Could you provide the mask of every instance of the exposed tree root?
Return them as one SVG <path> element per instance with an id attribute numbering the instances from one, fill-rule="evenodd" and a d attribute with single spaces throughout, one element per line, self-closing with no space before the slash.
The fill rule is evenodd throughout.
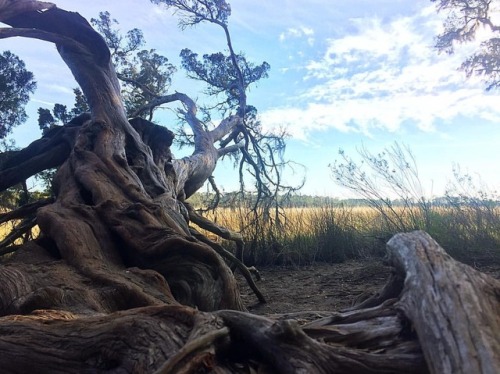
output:
<path id="1" fill-rule="evenodd" d="M 23 237 L 23 236 L 30 235 L 31 231 L 36 224 L 36 218 L 32 217 L 31 219 L 26 219 L 22 221 L 14 227 L 11 231 L 0 243 L 0 256 L 13 252 L 18 249 L 18 246 L 14 243 Z"/>
<path id="2" fill-rule="evenodd" d="M 190 221 L 201 228 L 222 238 L 234 242 L 236 245 L 236 254 L 230 264 L 232 270 L 241 269 L 245 266 L 247 271 L 249 271 L 255 276 L 257 280 L 261 279 L 260 273 L 258 271 L 254 266 L 247 267 L 243 263 L 243 256 L 245 243 L 241 234 L 238 233 L 216 224 L 216 223 L 209 220 L 198 213 L 194 209 L 188 202 L 183 202 L 188 212 Z"/>
<path id="3" fill-rule="evenodd" d="M 260 275 L 256 269 L 254 268 L 249 268 L 245 265 L 232 254 L 217 243 L 210 240 L 193 229 L 190 229 L 194 237 L 203 242 L 207 244 L 212 248 L 220 255 L 227 260 L 235 264 L 245 278 L 248 284 L 257 297 L 260 303 L 266 303 L 266 300 L 264 296 L 258 288 L 253 279 L 250 269 L 254 269 L 254 271 L 258 274 L 258 279 L 260 279 Z"/>
<path id="4" fill-rule="evenodd" d="M 27 300 L 13 309 L 11 305 L 3 309 L 4 318 L 0 318 L 0 365 L 5 372 L 31 371 L 35 366 L 38 372 L 56 372 L 62 367 L 66 373 L 90 370 L 125 370 L 132 373 L 155 372 L 191 372 L 202 369 L 224 373 L 260 370 L 264 373 L 426 373 L 494 373 L 500 365 L 498 327 L 500 282 L 453 260 L 425 233 L 398 234 L 388 245 L 390 263 L 401 276 L 389 279 L 389 284 L 398 279 L 405 284 L 399 295 L 372 307 L 344 312 L 306 312 L 277 315 L 267 318 L 234 311 L 220 311 L 209 314 L 179 306 L 162 306 L 128 309 L 110 314 L 92 312 L 88 309 L 72 308 L 77 313 L 63 312 L 70 307 L 71 293 L 82 295 L 82 290 L 72 289 L 82 282 L 74 273 L 71 277 L 74 283 L 67 283 L 66 295 L 58 295 L 55 281 L 62 272 L 48 262 L 40 258 L 35 266 L 19 268 L 18 258 L 0 268 L 0 278 L 4 286 L 0 300 Z M 62 308 L 60 315 L 47 309 L 51 303 Z M 41 269 L 44 275 L 45 287 L 36 276 Z M 19 314 L 31 311 L 35 313 L 22 318 Z M 44 341 L 43 350 L 37 344 Z M 87 298 L 82 305 L 90 305 Z M 22 256 L 22 250 L 15 255 Z"/>
<path id="5" fill-rule="evenodd" d="M 28 216 L 34 215 L 39 208 L 54 202 L 54 198 L 49 198 L 45 199 L 39 200 L 38 201 L 24 205 L 14 210 L 4 213 L 0 213 L 0 224 L 6 222 L 10 220 L 22 219 Z"/>
<path id="6" fill-rule="evenodd" d="M 201 336 L 197 337 L 193 340 L 189 340 L 179 351 L 177 354 L 172 357 L 154 373 L 157 374 L 182 373 L 193 373 L 200 364 L 201 363 L 196 361 L 204 361 L 213 357 L 215 353 L 213 347 L 218 339 L 227 338 L 229 335 L 229 330 L 226 326 L 218 330 L 211 331 Z M 195 362 L 192 358 L 195 354 L 199 354 L 202 352 L 206 352 L 206 357 L 198 358 Z"/>

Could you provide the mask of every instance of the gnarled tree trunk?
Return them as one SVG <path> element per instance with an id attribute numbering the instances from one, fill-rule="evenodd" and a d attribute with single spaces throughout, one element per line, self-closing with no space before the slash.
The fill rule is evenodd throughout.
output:
<path id="1" fill-rule="evenodd" d="M 99 35 L 79 15 L 53 7 L 43 12 L 25 12 L 2 21 L 14 27 L 3 31 L 7 35 L 32 36 L 55 42 L 60 54 L 72 71 L 88 100 L 92 116 L 81 125 L 71 140 L 71 149 L 55 178 L 56 202 L 37 210 L 37 221 L 43 234 L 44 245 L 64 261 L 57 267 L 57 272 L 76 272 L 91 284 L 99 285 L 89 300 L 81 299 L 82 311 L 93 303 L 96 310 L 108 312 L 122 309 L 122 305 L 137 306 L 156 305 L 171 299 L 206 310 L 225 308 L 243 309 L 233 277 L 222 259 L 208 246 L 195 240 L 190 234 L 177 197 L 190 179 L 185 177 L 180 188 L 169 148 L 174 135 L 166 129 L 143 120 L 128 122 L 121 99 L 119 86 L 107 46 Z M 205 148 L 197 150 L 192 162 L 183 164 L 183 169 L 192 179 L 197 177 L 196 171 L 215 167 L 213 157 L 202 155 L 214 153 L 213 144 L 205 144 Z M 44 283 L 32 275 L 24 287 L 31 290 Z M 110 288 L 119 301 L 110 301 Z M 159 279 L 150 269 L 162 274 L 165 279 Z M 65 300 L 67 291 L 62 291 L 60 299 Z M 133 271 L 123 270 L 131 267 L 139 269 Z M 81 312 L 75 306 L 72 311 Z"/>
<path id="2" fill-rule="evenodd" d="M 90 104 L 92 114 L 47 135 L 46 139 L 0 165 L 0 175 L 4 189 L 26 177 L 15 172 L 17 162 L 27 163 L 32 170 L 60 165 L 55 181 L 56 199 L 34 208 L 42 237 L 21 247 L 0 265 L 0 367 L 3 372 L 120 372 L 143 373 L 233 372 L 326 373 L 453 373 L 495 373 L 500 364 L 499 319 L 500 283 L 451 259 L 427 234 L 420 232 L 395 236 L 388 244 L 389 261 L 396 269 L 385 289 L 353 311 L 302 313 L 264 318 L 245 313 L 233 275 L 220 255 L 205 240 L 199 240 L 188 227 L 189 215 L 182 204 L 184 196 L 191 194 L 214 169 L 218 154 L 212 144 L 239 122 L 236 117 L 207 134 L 192 121 L 198 145 L 192 157 L 173 161 L 169 149 L 173 136 L 169 130 L 140 119 L 129 121 L 125 115 L 118 84 L 106 44 L 81 16 L 37 1 L 0 1 L 0 20 L 14 27 L 0 30 L 0 37 L 27 36 L 54 42 L 82 88 Z"/>

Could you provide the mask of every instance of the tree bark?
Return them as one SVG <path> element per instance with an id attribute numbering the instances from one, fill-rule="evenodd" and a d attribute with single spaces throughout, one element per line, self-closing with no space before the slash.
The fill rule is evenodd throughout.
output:
<path id="1" fill-rule="evenodd" d="M 399 272 L 405 274 L 404 288 L 398 306 L 410 320 L 419 338 L 423 352 L 431 372 L 436 373 L 497 373 L 500 367 L 500 282 L 468 266 L 455 261 L 426 233 L 418 232 L 412 235 L 397 235 L 388 242 L 390 262 Z"/>
<path id="2" fill-rule="evenodd" d="M 397 234 L 388 244 L 389 262 L 400 276 L 389 278 L 405 284 L 398 296 L 384 301 L 373 307 L 343 312 L 306 312 L 264 317 L 236 311 L 221 311 L 205 313 L 177 303 L 169 297 L 166 283 L 152 272 L 149 277 L 164 285 L 164 301 L 159 301 L 156 306 L 121 305 L 121 311 L 111 312 L 103 309 L 79 308 L 80 313 L 71 312 L 66 302 L 62 308 L 43 309 L 49 305 L 39 304 L 44 300 L 53 300 L 52 294 L 59 292 L 58 299 L 75 300 L 85 292 L 77 287 L 83 281 L 75 274 L 65 279 L 57 279 L 62 273 L 55 270 L 63 263 L 54 264 L 37 255 L 36 248 L 30 248 L 31 265 L 24 254 L 24 274 L 7 264 L 3 266 L 1 276 L 4 286 L 1 299 L 20 300 L 18 295 L 6 295 L 5 290 L 14 288 L 28 290 L 28 277 L 42 268 L 47 287 L 30 292 L 31 308 L 27 308 L 27 301 L 2 309 L 4 317 L 0 318 L 0 364 L 5 372 L 76 372 L 124 371 L 134 373 L 155 372 L 186 373 L 202 370 L 221 373 L 257 371 L 267 373 L 497 373 L 500 366 L 498 328 L 498 318 L 500 286 L 498 281 L 452 259 L 424 232 Z M 22 261 L 22 255 L 16 252 L 15 265 Z M 88 293 L 97 292 L 96 288 L 88 289 Z M 129 273 L 141 272 L 130 268 Z"/>
<path id="3" fill-rule="evenodd" d="M 61 140 L 53 144 L 65 144 L 63 159 L 56 158 L 43 166 L 61 164 L 54 182 L 55 200 L 37 209 L 36 218 L 41 231 L 40 239 L 29 242 L 0 263 L 0 366 L 5 373 L 34 372 L 42 373 L 69 372 L 190 373 L 194 372 L 327 373 L 497 373 L 500 366 L 499 315 L 500 283 L 451 259 L 427 234 L 420 232 L 396 235 L 388 244 L 389 260 L 396 273 L 381 292 L 351 311 L 291 314 L 266 318 L 245 313 L 234 277 L 223 259 L 206 240 L 198 240 L 189 227 L 189 214 L 183 207 L 183 197 L 193 192 L 215 166 L 218 153 L 212 143 L 239 122 L 235 117 L 212 132 L 207 132 L 196 121 L 194 109 L 187 105 L 197 139 L 194 156 L 175 162 L 169 152 L 173 134 L 168 130 L 141 119 L 129 121 L 125 116 L 118 83 L 106 44 L 82 17 L 44 3 L 26 0 L 0 2 L 0 19 L 14 28 L 0 30 L 0 37 L 27 36 L 55 42 L 60 54 L 72 71 L 86 96 L 91 109 L 90 119 L 63 133 L 71 133 L 71 141 Z M 19 156 L 25 163 L 52 150 L 43 145 Z M 12 168 L 0 165 L 0 173 Z M 5 185 L 16 182 L 14 176 Z"/>
<path id="4" fill-rule="evenodd" d="M 174 134 L 165 129 L 142 120 L 129 123 L 125 115 L 118 83 L 106 44 L 81 16 L 53 7 L 43 12 L 38 11 L 39 3 L 34 2 L 37 11 L 24 11 L 3 21 L 14 27 L 1 35 L 25 35 L 55 42 L 59 53 L 71 70 L 87 98 L 91 112 L 91 119 L 79 126 L 68 153 L 56 152 L 61 157 L 66 156 L 66 160 L 59 169 L 54 182 L 56 202 L 38 210 L 37 219 L 43 238 L 42 246 L 64 261 L 64 267 L 59 267 L 57 271 L 71 273 L 76 272 L 89 282 L 117 289 L 116 297 L 131 301 L 131 305 L 138 306 L 155 305 L 173 296 L 182 303 L 206 310 L 226 308 L 243 309 L 234 278 L 222 258 L 208 246 L 191 236 L 181 203 L 177 201 L 179 174 L 174 168 L 169 148 Z M 96 309 L 110 311 L 121 309 L 124 302 L 103 297 L 101 289 L 93 299 L 84 301 L 95 305 Z M 133 273 L 132 280 L 124 271 L 129 268 L 153 269 L 163 275 L 169 284 L 153 282 L 152 287 L 142 287 L 150 278 L 150 270 Z M 198 179 L 197 170 L 204 170 L 205 158 L 197 156 L 203 152 L 201 145 L 195 158 L 183 168 L 191 178 Z M 36 157 L 47 160 L 43 147 L 34 144 L 37 154 L 25 152 L 27 161 L 38 165 Z M 71 311 L 85 310 L 85 305 L 72 305 Z M 32 292 L 38 279 L 34 278 L 28 288 Z M 49 138 L 49 143 L 62 144 L 57 138 Z M 49 165 L 45 164 L 40 167 L 54 166 L 62 161 L 58 159 Z M 211 143 L 208 152 L 217 153 Z M 181 183 L 188 185 L 190 178 L 184 178 Z M 209 160 L 210 167 L 214 168 L 214 160 Z M 160 296 L 167 289 L 167 296 Z M 13 178 L 6 185 L 15 182 Z"/>

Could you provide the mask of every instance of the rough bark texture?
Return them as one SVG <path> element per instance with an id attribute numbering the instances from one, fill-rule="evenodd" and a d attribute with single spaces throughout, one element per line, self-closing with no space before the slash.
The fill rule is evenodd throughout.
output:
<path id="1" fill-rule="evenodd" d="M 0 364 L 5 372 L 103 372 L 109 370 L 119 372 L 196 372 L 201 369 L 210 372 L 247 372 L 252 369 L 264 373 L 494 373 L 500 368 L 498 318 L 500 285 L 498 281 L 452 259 L 424 232 L 397 234 L 388 244 L 389 262 L 399 276 L 390 278 L 389 283 L 400 282 L 404 284 L 400 294 L 373 307 L 343 312 L 293 313 L 266 318 L 242 312 L 225 310 L 206 313 L 179 304 L 172 298 L 163 278 L 150 271 L 150 284 L 141 286 L 149 288 L 154 281 L 163 285 L 163 295 L 157 295 L 156 305 L 142 307 L 136 299 L 103 308 L 101 303 L 83 308 L 78 297 L 88 302 L 88 294 L 97 294 L 102 290 L 87 283 L 79 275 L 59 270 L 65 263 L 53 261 L 35 246 L 22 259 L 22 252 L 2 267 L 2 301 L 11 300 L 10 305 L 2 307 L 4 317 L 0 318 Z M 30 276 L 44 271 L 46 283 L 35 289 L 29 282 Z M 114 295 L 117 290 L 110 287 L 100 296 L 116 302 Z M 131 279 L 138 270 L 130 268 L 125 271 Z M 55 306 L 54 299 L 65 302 Z M 21 273 L 20 261 L 25 263 Z M 67 310 L 81 310 L 78 314 Z"/>
<path id="2" fill-rule="evenodd" d="M 74 269 L 91 284 L 99 284 L 105 291 L 109 288 L 117 289 L 116 296 L 135 306 L 154 305 L 165 301 L 164 291 L 168 288 L 179 302 L 206 310 L 226 308 L 243 309 L 234 278 L 221 257 L 210 248 L 192 237 L 178 201 L 178 177 L 175 172 L 169 148 L 174 135 L 166 129 L 143 120 L 128 121 L 121 101 L 119 85 L 104 41 L 78 14 L 52 8 L 44 12 L 26 12 L 4 21 L 21 32 L 30 26 L 30 36 L 37 30 L 45 40 L 55 40 L 59 52 L 72 71 L 88 100 L 92 117 L 80 125 L 73 141 L 71 152 L 61 155 L 67 157 L 59 169 L 55 181 L 56 202 L 37 210 L 37 221 L 41 229 L 45 246 L 63 260 L 68 272 Z M 98 294 L 91 302 L 99 309 L 113 312 L 115 303 Z M 124 272 L 129 267 L 153 269 L 164 276 L 163 282 L 150 283 L 151 270 Z M 35 164 L 37 155 L 46 160 L 44 147 L 33 147 L 34 151 L 20 156 Z M 64 137 L 50 137 L 49 143 L 66 144 Z M 202 159 L 184 168 L 204 168 Z M 71 125 L 62 128 L 59 132 L 66 134 Z M 84 309 L 90 300 L 85 300 L 80 307 Z M 33 284 L 44 284 L 35 277 Z M 196 157 L 203 152 L 198 148 Z M 55 166 L 56 162 L 45 166 Z"/>
<path id="3" fill-rule="evenodd" d="M 60 165 L 55 182 L 56 198 L 42 206 L 32 207 L 41 230 L 40 238 L 25 245 L 0 263 L 0 364 L 1 372 L 74 373 L 116 372 L 143 373 L 242 372 L 283 373 L 496 373 L 499 367 L 499 282 L 451 259 L 427 234 L 420 232 L 396 235 L 388 244 L 389 260 L 396 272 L 383 291 L 354 310 L 343 312 L 306 313 L 265 318 L 245 313 L 234 277 L 216 247 L 188 228 L 189 216 L 183 205 L 183 197 L 191 193 L 215 166 L 217 158 L 213 142 L 221 136 L 219 132 L 234 125 L 227 124 L 208 135 L 192 121 L 200 136 L 193 157 L 175 161 L 170 155 L 171 131 L 143 120 L 127 120 L 120 96 L 119 87 L 106 45 L 82 17 L 36 1 L 0 2 L 0 19 L 14 28 L 0 30 L 0 37 L 25 35 L 54 42 L 85 93 L 91 108 L 90 119 L 54 131 L 65 135 L 48 136 L 49 147 L 33 145 L 32 150 L 17 154 L 18 160 L 38 165 L 34 158 L 51 159 L 41 167 Z M 16 182 L 16 175 L 5 160 L 7 167 L 0 166 L 0 176 L 13 175 L 6 186 Z"/>
<path id="4" fill-rule="evenodd" d="M 422 349 L 431 371 L 435 373 L 494 373 L 500 370 L 500 282 L 468 266 L 455 261 L 425 232 L 412 235 L 397 235 L 388 242 L 390 262 L 399 272 L 405 274 L 404 288 L 398 306 L 410 320 L 422 344 Z"/>

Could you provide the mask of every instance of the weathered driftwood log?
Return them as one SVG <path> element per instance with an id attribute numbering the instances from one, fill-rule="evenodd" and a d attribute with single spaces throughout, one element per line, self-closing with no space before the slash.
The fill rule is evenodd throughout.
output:
<path id="1" fill-rule="evenodd" d="M 416 332 L 431 373 L 500 373 L 500 282 L 468 266 L 455 261 L 425 232 L 416 232 L 412 234 L 398 234 L 388 242 L 389 263 L 400 273 L 404 275 L 404 287 L 397 306 L 412 323 L 412 327 Z"/>
<path id="2" fill-rule="evenodd" d="M 384 301 L 378 296 L 379 305 L 345 312 L 307 312 L 263 317 L 236 311 L 221 311 L 206 313 L 180 305 L 163 305 L 134 308 L 109 314 L 104 312 L 85 315 L 55 310 L 38 310 L 26 315 L 10 315 L 0 318 L 0 366 L 3 372 L 36 372 L 41 373 L 74 372 L 189 373 L 193 372 L 246 373 L 252 369 L 261 373 L 497 373 L 500 367 L 499 308 L 500 282 L 454 260 L 425 232 L 397 234 L 388 242 L 388 259 L 398 276 L 391 277 L 389 283 L 402 282 L 404 286 L 391 284 L 387 287 L 402 290 L 396 297 Z M 4 283 L 4 289 L 15 283 Z"/>

